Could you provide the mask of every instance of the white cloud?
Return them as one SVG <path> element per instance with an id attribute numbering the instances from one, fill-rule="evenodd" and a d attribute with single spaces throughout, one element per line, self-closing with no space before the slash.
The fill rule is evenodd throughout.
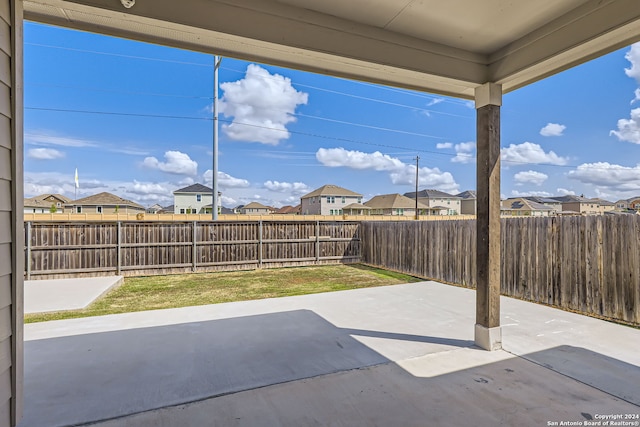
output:
<path id="1" fill-rule="evenodd" d="M 521 144 L 511 144 L 507 147 L 501 149 L 501 158 L 503 162 L 524 163 L 539 163 L 559 165 L 566 165 L 569 159 L 558 156 L 554 151 L 545 152 L 540 145 L 528 142 L 525 142 Z"/>
<path id="2" fill-rule="evenodd" d="M 168 151 L 163 155 L 166 161 L 162 162 L 154 157 L 146 157 L 142 163 L 143 166 L 152 169 L 156 169 L 166 173 L 181 175 L 190 175 L 192 176 L 197 174 L 197 166 L 199 165 L 186 154 L 179 151 Z"/>
<path id="3" fill-rule="evenodd" d="M 540 135 L 545 136 L 562 136 L 564 131 L 567 127 L 564 125 L 559 124 L 555 123 L 548 123 L 547 125 L 543 127 L 540 131 Z"/>
<path id="4" fill-rule="evenodd" d="M 388 172 L 392 183 L 396 185 L 402 185 L 415 184 L 416 167 L 412 164 L 407 164 L 398 159 L 379 152 L 367 153 L 339 148 L 331 148 L 329 149 L 321 148 L 316 152 L 316 157 L 319 162 L 325 166 L 332 167 L 346 167 L 358 170 L 371 170 Z M 448 172 L 443 172 L 436 168 L 421 167 L 419 170 L 419 185 L 448 192 L 457 192 L 459 188 L 452 175 Z"/>
<path id="5" fill-rule="evenodd" d="M 27 157 L 40 160 L 51 160 L 65 157 L 65 154 L 59 150 L 47 148 L 36 148 L 27 150 Z"/>
<path id="6" fill-rule="evenodd" d="M 557 188 L 557 193 L 561 195 L 575 195 L 576 193 L 574 191 L 563 188 Z"/>
<path id="7" fill-rule="evenodd" d="M 427 103 L 427 107 L 433 106 L 443 102 L 446 100 L 443 98 L 433 98 L 432 100 Z"/>
<path id="8" fill-rule="evenodd" d="M 33 145 L 43 145 L 47 146 L 52 145 L 70 147 L 95 147 L 99 145 L 96 142 L 78 138 L 59 136 L 46 132 L 27 132 L 24 136 L 25 143 Z"/>
<path id="9" fill-rule="evenodd" d="M 536 171 L 531 170 L 519 172 L 514 175 L 515 180 L 518 185 L 529 184 L 541 185 L 548 179 L 548 175 Z"/>
<path id="10" fill-rule="evenodd" d="M 633 167 L 628 167 L 606 162 L 598 162 L 596 163 L 586 163 L 578 166 L 576 169 L 569 172 L 568 177 L 586 184 L 591 184 L 604 191 L 617 193 L 630 192 L 640 192 L 640 165 Z"/>
<path id="11" fill-rule="evenodd" d="M 525 191 L 521 192 L 514 189 L 511 193 L 512 197 L 526 197 L 530 196 L 539 197 L 550 197 L 553 195 L 552 194 L 545 191 Z"/>
<path id="12" fill-rule="evenodd" d="M 456 156 L 451 159 L 452 162 L 463 163 L 470 163 L 475 162 L 476 158 L 475 156 L 476 148 L 476 142 L 467 142 L 463 143 L 455 144 Z"/>
<path id="13" fill-rule="evenodd" d="M 233 117 L 233 123 L 221 127 L 231 140 L 263 143 L 264 144 L 276 145 L 281 141 L 289 138 L 290 134 L 285 125 L 296 121 L 293 115 L 297 106 L 306 104 L 308 100 L 308 94 L 296 90 L 292 85 L 290 79 L 277 74 L 272 75 L 266 70 L 255 64 L 250 64 L 247 68 L 246 74 L 244 78 L 235 82 L 229 82 L 221 84 L 224 94 L 219 103 L 220 112 L 228 117 Z"/>
<path id="14" fill-rule="evenodd" d="M 436 146 L 437 149 L 449 149 L 453 148 L 453 143 L 449 142 L 445 142 L 447 143 L 437 143 Z"/>
<path id="15" fill-rule="evenodd" d="M 634 92 L 634 98 L 630 103 L 630 104 L 634 104 L 635 102 L 640 100 L 640 88 L 636 88 Z"/>
<path id="16" fill-rule="evenodd" d="M 640 43 L 636 43 L 631 46 L 630 50 L 626 53 L 625 58 L 631 63 L 631 67 L 625 69 L 625 72 L 628 77 L 633 78 L 640 84 Z"/>
<path id="17" fill-rule="evenodd" d="M 245 188 L 249 187 L 250 183 L 248 180 L 234 177 L 222 171 L 218 171 L 218 185 L 220 189 Z M 212 176 L 212 170 L 207 170 L 203 175 L 205 185 L 211 186 L 213 185 Z"/>
<path id="18" fill-rule="evenodd" d="M 635 109 L 631 110 L 630 119 L 620 119 L 617 123 L 618 131 L 612 130 L 609 135 L 614 135 L 621 141 L 632 142 L 630 143 L 640 144 L 640 107 Z"/>
<path id="19" fill-rule="evenodd" d="M 299 196 L 303 195 L 311 191 L 311 188 L 305 184 L 301 182 L 292 182 L 294 183 L 274 181 L 269 180 L 263 184 L 265 188 L 275 192 L 288 193 Z"/>

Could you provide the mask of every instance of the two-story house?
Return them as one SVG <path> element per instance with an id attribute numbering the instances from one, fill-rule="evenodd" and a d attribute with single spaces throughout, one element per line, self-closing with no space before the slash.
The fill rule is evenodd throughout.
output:
<path id="1" fill-rule="evenodd" d="M 418 192 L 418 201 L 423 204 L 429 207 L 438 209 L 441 215 L 457 215 L 461 213 L 461 202 L 462 198 L 448 193 L 433 189 L 426 189 Z M 415 199 L 417 193 L 414 192 L 404 193 L 404 196 Z"/>
<path id="2" fill-rule="evenodd" d="M 174 214 L 189 214 L 210 213 L 213 200 L 213 189 L 199 183 L 196 183 L 173 192 L 174 198 Z M 207 204 L 208 206 L 208 213 L 207 210 Z"/>
<path id="3" fill-rule="evenodd" d="M 257 202 L 250 202 L 239 209 L 239 214 L 250 215 L 267 215 L 272 213 L 272 209 L 269 207 Z"/>
<path id="4" fill-rule="evenodd" d="M 455 196 L 460 198 L 460 213 L 464 215 L 476 215 L 477 207 L 477 198 L 476 191 L 471 190 L 467 190 L 460 193 Z"/>
<path id="5" fill-rule="evenodd" d="M 590 215 L 595 214 L 604 214 L 605 209 L 600 200 L 596 199 L 589 199 L 582 196 L 570 195 L 564 195 L 566 196 L 553 197 L 551 198 L 562 202 L 562 212 L 577 212 L 577 213 Z M 611 202 L 607 202 L 607 210 L 612 210 L 614 206 Z"/>
<path id="6" fill-rule="evenodd" d="M 301 197 L 301 213 L 304 215 L 342 215 L 345 207 L 353 203 L 362 203 L 362 194 L 357 193 L 347 189 L 334 185 L 325 185 Z"/>

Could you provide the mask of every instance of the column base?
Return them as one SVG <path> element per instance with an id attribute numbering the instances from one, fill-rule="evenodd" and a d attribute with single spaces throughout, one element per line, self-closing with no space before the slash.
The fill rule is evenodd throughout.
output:
<path id="1" fill-rule="evenodd" d="M 483 349 L 490 351 L 501 350 L 502 348 L 501 326 L 490 328 L 485 327 L 479 324 L 475 324 L 475 344 Z"/>

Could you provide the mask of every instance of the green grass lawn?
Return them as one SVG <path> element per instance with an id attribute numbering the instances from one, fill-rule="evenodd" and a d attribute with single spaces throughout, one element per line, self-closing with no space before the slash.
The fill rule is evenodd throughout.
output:
<path id="1" fill-rule="evenodd" d="M 360 265 L 333 265 L 305 267 L 256 270 L 248 271 L 207 273 L 126 278 L 124 284 L 93 303 L 87 309 L 43 314 L 30 314 L 25 316 L 25 323 L 104 315 L 140 311 L 181 307 L 309 294 L 416 282 L 422 280 L 411 276 Z"/>

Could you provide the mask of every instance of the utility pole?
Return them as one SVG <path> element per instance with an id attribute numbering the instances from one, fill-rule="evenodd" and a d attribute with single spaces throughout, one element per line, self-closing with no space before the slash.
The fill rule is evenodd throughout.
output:
<path id="1" fill-rule="evenodd" d="M 218 104 L 218 72 L 222 58 L 221 58 L 216 55 L 214 57 L 214 79 L 213 114 L 213 155 L 212 178 L 212 220 L 218 220 Z"/>
<path id="2" fill-rule="evenodd" d="M 419 220 L 418 199 L 419 174 L 419 156 L 416 156 L 415 161 L 416 159 L 416 168 L 415 189 L 415 220 Z"/>

